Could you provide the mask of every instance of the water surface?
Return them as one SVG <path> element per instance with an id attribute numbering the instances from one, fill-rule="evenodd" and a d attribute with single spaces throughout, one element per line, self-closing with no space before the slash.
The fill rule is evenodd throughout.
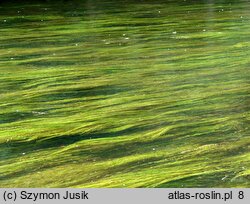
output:
<path id="1" fill-rule="evenodd" d="M 162 1 L 145 0 L 139 1 L 125 0 L 64 1 L 21 3 L 0 3 L 0 187 L 250 187 L 250 138 L 249 125 L 250 103 L 249 71 L 250 61 L 250 2 L 246 0 L 220 0 L 212 1 L 176 0 Z"/>

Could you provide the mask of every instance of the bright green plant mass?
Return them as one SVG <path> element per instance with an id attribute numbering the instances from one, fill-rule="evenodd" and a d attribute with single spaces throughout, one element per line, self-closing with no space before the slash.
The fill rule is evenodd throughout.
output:
<path id="1" fill-rule="evenodd" d="M 248 1 L 194 1 L 89 1 L 60 3 L 0 3 L 0 187 L 250 187 L 250 137 L 249 126 L 250 102 L 249 98 L 250 60 L 250 11 Z"/>

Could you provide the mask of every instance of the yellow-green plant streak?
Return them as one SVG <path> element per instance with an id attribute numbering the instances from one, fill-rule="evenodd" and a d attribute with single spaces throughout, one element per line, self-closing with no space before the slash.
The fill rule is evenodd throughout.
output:
<path id="1" fill-rule="evenodd" d="M 248 0 L 185 1 L 181 0 L 164 1 L 142 0 L 144 1 L 120 0 L 81 0 L 61 2 L 5 3 L 0 4 L 0 187 L 250 187 L 250 140 L 249 136 L 250 92 L 249 82 L 250 76 L 250 4 Z"/>

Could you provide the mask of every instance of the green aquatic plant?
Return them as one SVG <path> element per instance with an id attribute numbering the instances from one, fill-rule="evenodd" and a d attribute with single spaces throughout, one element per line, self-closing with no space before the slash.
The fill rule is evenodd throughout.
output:
<path id="1" fill-rule="evenodd" d="M 249 96 L 250 60 L 249 25 L 250 21 L 249 2 L 244 0 L 236 1 L 197 2 L 183 1 L 128 1 L 124 2 L 104 1 L 87 1 L 67 2 L 59 6 L 55 2 L 39 3 L 0 3 L 0 187 L 250 187 L 249 119 L 250 109 Z"/>

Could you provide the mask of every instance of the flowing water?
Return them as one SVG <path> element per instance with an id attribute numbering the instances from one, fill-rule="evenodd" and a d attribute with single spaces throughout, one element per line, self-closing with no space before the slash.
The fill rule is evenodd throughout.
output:
<path id="1" fill-rule="evenodd" d="M 250 2 L 246 0 L 163 0 L 143 0 L 139 1 L 125 0 L 76 0 L 74 1 L 40 1 L 1 3 L 0 10 L 0 187 L 250 187 L 250 133 L 249 129 L 250 109 L 250 82 Z"/>

